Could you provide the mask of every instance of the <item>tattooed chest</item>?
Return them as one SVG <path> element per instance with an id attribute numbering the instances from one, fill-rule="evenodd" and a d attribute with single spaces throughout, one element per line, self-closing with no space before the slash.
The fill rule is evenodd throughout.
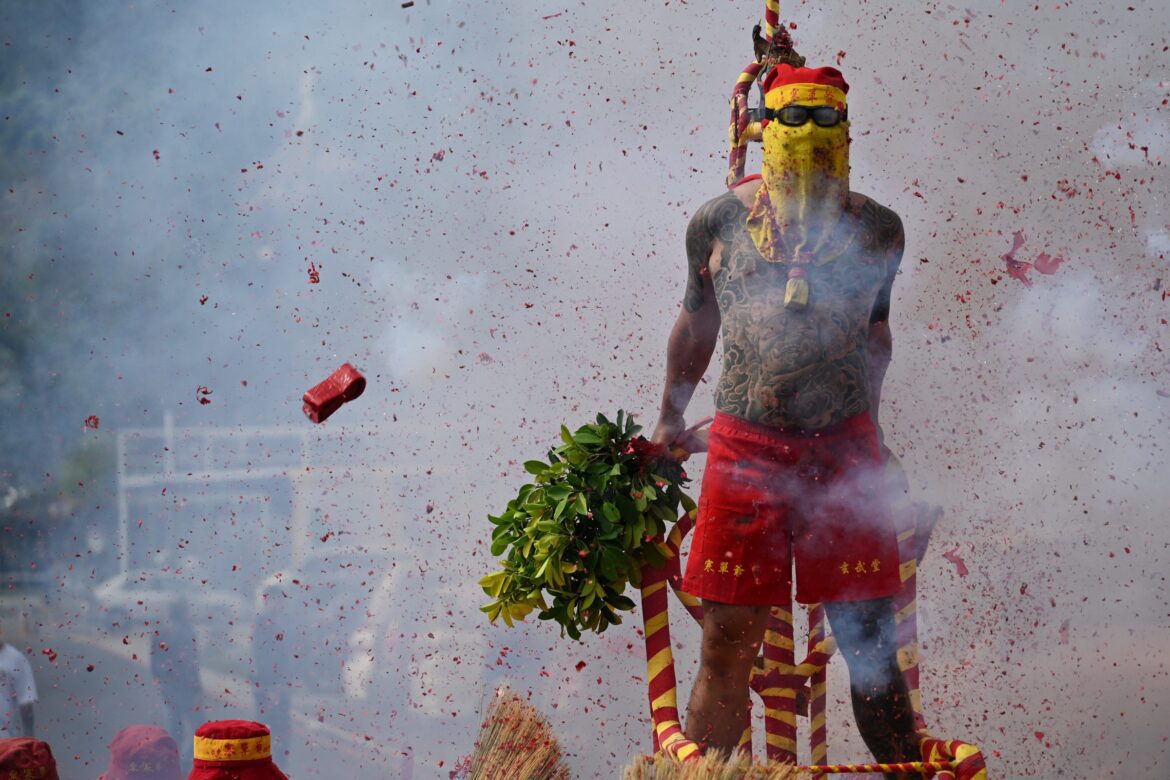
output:
<path id="1" fill-rule="evenodd" d="M 767 424 L 822 427 L 869 408 L 865 348 L 870 314 L 885 272 L 881 263 L 868 263 L 858 253 L 848 254 L 833 262 L 806 270 L 810 291 L 808 307 L 790 310 L 783 305 L 789 267 L 764 261 L 745 233 L 726 248 L 712 280 L 721 314 L 724 360 L 724 369 L 715 397 L 720 410 Z"/>

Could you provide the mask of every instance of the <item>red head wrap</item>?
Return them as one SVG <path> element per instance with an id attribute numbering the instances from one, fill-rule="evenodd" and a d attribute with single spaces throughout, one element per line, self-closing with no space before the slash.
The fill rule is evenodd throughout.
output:
<path id="1" fill-rule="evenodd" d="M 205 723 L 196 731 L 194 739 L 194 762 L 187 780 L 288 780 L 287 776 L 276 766 L 271 757 L 271 740 L 269 728 L 265 724 L 239 720 L 226 720 Z"/>
<path id="2" fill-rule="evenodd" d="M 48 743 L 29 737 L 0 739 L 0 777 L 6 778 L 12 776 L 34 780 L 59 780 L 55 761 Z"/>
<path id="3" fill-rule="evenodd" d="M 98 780 L 182 780 L 178 744 L 166 730 L 156 726 L 144 725 L 131 725 L 119 731 L 110 744 L 110 757 L 107 770 Z"/>

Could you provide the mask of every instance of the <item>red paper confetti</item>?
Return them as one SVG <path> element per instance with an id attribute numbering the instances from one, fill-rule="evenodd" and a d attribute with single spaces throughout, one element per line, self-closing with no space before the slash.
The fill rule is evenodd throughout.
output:
<path id="1" fill-rule="evenodd" d="M 1007 272 L 1008 276 L 1021 282 L 1027 287 L 1032 287 L 1032 282 L 1028 275 L 1032 268 L 1030 263 L 1005 258 L 1007 266 Z"/>
<path id="2" fill-rule="evenodd" d="M 209 397 L 213 392 L 208 386 L 199 386 L 196 391 L 197 399 L 201 405 L 207 405 L 211 403 L 211 399 Z"/>
<path id="3" fill-rule="evenodd" d="M 967 576 L 969 572 L 963 560 L 958 554 L 958 548 L 943 552 L 943 557 L 955 566 L 957 574 L 962 577 Z"/>
<path id="4" fill-rule="evenodd" d="M 320 283 L 320 277 L 319 272 L 313 262 L 310 262 L 308 269 L 309 284 L 316 284 Z"/>
<path id="5" fill-rule="evenodd" d="M 586 662 L 582 660 L 577 663 L 575 667 L 578 672 L 582 671 L 587 666 Z"/>
<path id="6" fill-rule="evenodd" d="M 1016 231 L 1013 235 L 1013 246 L 1007 253 L 1001 256 L 1006 265 L 1008 275 L 1030 287 L 1032 283 L 1028 275 L 1032 267 L 1031 263 L 1015 260 L 1015 253 L 1025 244 L 1026 238 L 1022 231 Z"/>
<path id="7" fill-rule="evenodd" d="M 50 662 L 55 662 L 58 656 L 58 654 L 51 648 L 45 648 L 40 652 L 48 657 Z"/>
<path id="8" fill-rule="evenodd" d="M 1064 260 L 1063 256 L 1059 254 L 1052 256 L 1045 252 L 1041 252 L 1034 261 L 1034 266 L 1035 270 L 1043 274 L 1048 275 L 1054 274 Z"/>
<path id="9" fill-rule="evenodd" d="M 94 415 L 90 415 L 85 419 L 84 424 L 87 429 L 97 430 L 100 426 L 100 420 L 98 416 Z"/>

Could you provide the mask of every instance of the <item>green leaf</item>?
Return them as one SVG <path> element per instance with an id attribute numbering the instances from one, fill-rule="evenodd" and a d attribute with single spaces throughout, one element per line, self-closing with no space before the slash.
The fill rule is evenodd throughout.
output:
<path id="1" fill-rule="evenodd" d="M 608 602 L 613 608 L 628 611 L 635 609 L 635 603 L 632 599 L 620 594 L 612 594 L 607 599 Z"/>
<path id="2" fill-rule="evenodd" d="M 542 475 L 547 469 L 549 465 L 539 460 L 527 460 L 523 465 L 524 469 L 528 472 L 535 475 Z"/>
<path id="3" fill-rule="evenodd" d="M 600 444 L 603 440 L 602 436 L 591 426 L 582 426 L 574 435 L 574 439 L 577 444 Z"/>
<path id="4" fill-rule="evenodd" d="M 561 483 L 549 485 L 545 490 L 545 495 L 550 499 L 554 501 L 558 501 L 567 497 L 572 493 L 572 489 L 569 485 Z"/>

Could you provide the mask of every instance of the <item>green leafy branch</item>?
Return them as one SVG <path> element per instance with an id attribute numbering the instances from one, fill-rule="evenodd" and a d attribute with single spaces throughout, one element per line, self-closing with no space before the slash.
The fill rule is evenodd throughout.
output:
<path id="1" fill-rule="evenodd" d="M 491 554 L 503 557 L 501 569 L 481 578 L 480 584 L 492 601 L 480 608 L 493 623 L 501 617 L 508 626 L 539 608 L 539 619 L 557 621 L 568 636 L 579 640 L 582 630 L 600 632 L 621 621 L 618 612 L 633 610 L 634 602 L 623 594 L 628 583 L 640 586 L 642 565 L 661 566 L 669 553 L 663 542 L 668 526 L 677 520 L 680 506 L 689 513 L 695 509 L 694 501 L 681 490 L 688 480 L 680 464 L 665 456 L 665 451 L 639 435 L 641 427 L 619 410 L 613 423 L 602 414 L 573 433 L 561 425 L 561 445 L 548 452 L 548 461 L 530 460 L 523 465 L 536 481 L 524 485 L 499 516 L 488 516 L 493 525 Z"/>

